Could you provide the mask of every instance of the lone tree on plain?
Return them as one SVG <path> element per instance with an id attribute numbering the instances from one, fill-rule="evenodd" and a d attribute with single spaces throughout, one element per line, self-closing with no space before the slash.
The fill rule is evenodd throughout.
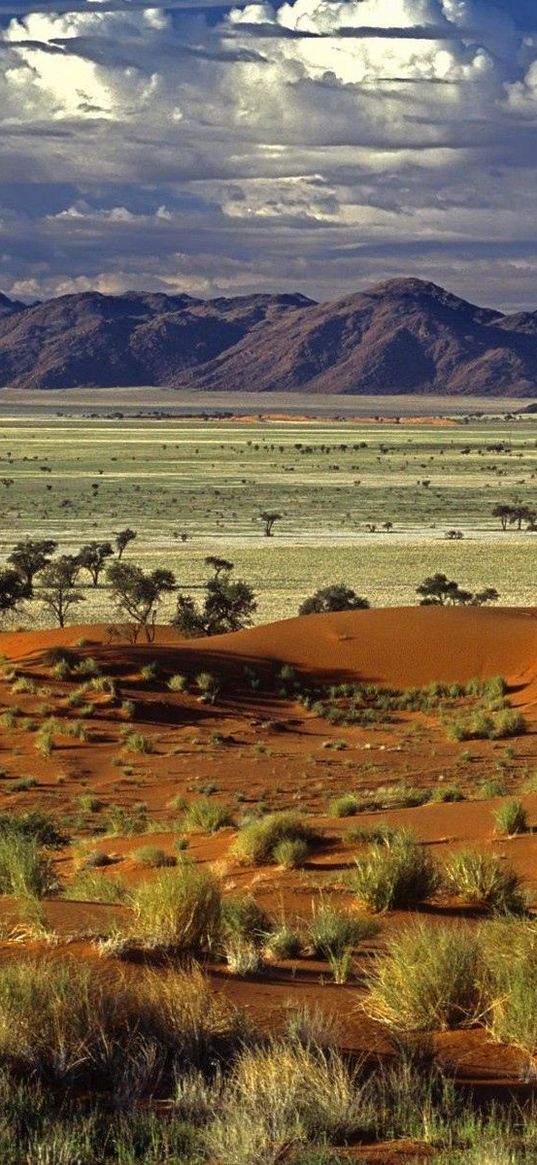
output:
<path id="1" fill-rule="evenodd" d="M 57 542 L 51 539 L 39 540 L 38 541 L 27 538 L 16 543 L 7 560 L 9 564 L 13 566 L 21 578 L 31 590 L 33 585 L 33 581 L 36 574 L 44 569 L 48 565 L 53 554 L 57 547 Z"/>
<path id="2" fill-rule="evenodd" d="M 499 595 L 495 588 L 488 587 L 479 592 L 473 592 L 461 588 L 455 580 L 449 580 L 445 574 L 439 572 L 434 575 L 426 577 L 416 589 L 417 594 L 421 596 L 420 605 L 452 606 L 463 605 L 482 606 L 498 600 Z"/>
<path id="3" fill-rule="evenodd" d="M 45 589 L 40 596 L 45 606 L 52 612 L 62 629 L 65 625 L 67 616 L 72 607 L 85 600 L 78 589 L 72 586 L 70 567 L 60 559 L 51 563 L 43 569 L 42 582 Z"/>
<path id="4" fill-rule="evenodd" d="M 363 609 L 369 609 L 371 603 L 365 598 L 357 595 L 355 591 L 341 583 L 317 590 L 312 596 L 303 601 L 299 608 L 299 615 L 307 615 L 315 613 L 325 613 Z"/>
<path id="5" fill-rule="evenodd" d="M 114 552 L 110 542 L 101 543 L 94 541 L 83 546 L 80 551 L 78 557 L 79 566 L 89 571 L 94 588 L 98 586 L 100 576 L 104 567 L 107 558 L 111 557 Z"/>
<path id="6" fill-rule="evenodd" d="M 275 511 L 264 511 L 259 514 L 260 519 L 264 524 L 264 534 L 268 537 L 272 536 L 273 527 L 276 521 L 282 519 L 282 514 Z"/>
<path id="7" fill-rule="evenodd" d="M 233 564 L 223 559 L 206 558 L 207 565 L 212 566 L 216 573 L 205 584 L 205 598 L 201 607 L 190 596 L 179 594 L 177 602 L 177 609 L 171 625 L 183 635 L 190 638 L 221 634 L 237 631 L 251 624 L 253 615 L 257 608 L 254 592 L 248 584 L 241 580 L 232 579 Z"/>
<path id="8" fill-rule="evenodd" d="M 135 643 L 143 628 L 147 642 L 153 642 L 155 635 L 155 626 L 158 607 L 164 595 L 174 590 L 176 584 L 174 574 L 166 569 L 156 569 L 147 574 L 138 566 L 120 562 L 116 562 L 108 567 L 107 577 L 118 612 L 133 621 L 133 639 Z"/>
<path id="9" fill-rule="evenodd" d="M 121 560 L 123 553 L 129 543 L 137 537 L 136 532 L 129 528 L 125 528 L 125 529 L 115 533 L 115 543 L 118 559 Z"/>

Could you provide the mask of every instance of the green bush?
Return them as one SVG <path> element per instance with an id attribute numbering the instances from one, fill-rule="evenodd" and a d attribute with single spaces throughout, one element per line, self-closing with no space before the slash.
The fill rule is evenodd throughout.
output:
<path id="1" fill-rule="evenodd" d="M 436 865 L 425 849 L 417 843 L 412 834 L 401 831 L 385 844 L 374 843 L 366 856 L 356 859 L 356 868 L 351 878 L 351 885 L 359 901 L 370 909 L 377 912 L 416 905 L 434 895 L 439 886 L 439 875 Z"/>
<path id="2" fill-rule="evenodd" d="M 270 814 L 243 827 L 232 845 L 232 853 L 242 865 L 255 865 L 273 861 L 275 848 L 283 841 L 303 841 L 310 849 L 319 842 L 319 835 L 304 819 L 299 813 L 292 811 Z"/>
<path id="3" fill-rule="evenodd" d="M 187 691 L 188 682 L 187 677 L 178 673 L 171 676 L 167 684 L 169 691 L 182 692 Z"/>
<path id="4" fill-rule="evenodd" d="M 367 994 L 363 1006 L 369 1016 L 396 1030 L 405 1031 L 435 1031 L 472 1025 L 482 1012 L 482 989 L 481 950 L 478 936 L 466 927 L 427 924 L 419 920 L 410 924 L 389 939 L 386 953 L 379 956 L 366 979 Z"/>
<path id="5" fill-rule="evenodd" d="M 219 938 L 221 921 L 221 893 L 218 883 L 208 871 L 200 869 L 183 859 L 176 868 L 163 871 L 150 881 L 140 883 L 133 894 L 134 930 L 135 936 L 150 945 L 172 947 L 181 950 L 198 953 L 209 951 L 215 946 Z"/>
<path id="6" fill-rule="evenodd" d="M 511 798 L 499 805 L 493 812 L 495 829 L 498 834 L 510 836 L 528 831 L 528 820 L 527 813 L 521 801 L 517 799 Z"/>
<path id="7" fill-rule="evenodd" d="M 473 848 L 466 848 L 452 855 L 444 868 L 444 883 L 448 891 L 463 900 L 466 904 L 479 906 L 488 909 L 514 913 L 523 910 L 525 906 L 525 898 L 519 877 L 514 870 L 497 855 L 486 853 Z"/>

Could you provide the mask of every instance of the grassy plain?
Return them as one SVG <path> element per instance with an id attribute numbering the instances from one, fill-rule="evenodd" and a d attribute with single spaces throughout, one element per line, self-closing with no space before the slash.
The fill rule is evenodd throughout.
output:
<path id="1" fill-rule="evenodd" d="M 495 504 L 520 499 L 537 509 L 537 418 L 411 422 L 344 420 L 267 421 L 61 417 L 12 416 L 0 420 L 0 509 L 2 518 L 1 553 L 6 556 L 15 540 L 26 534 L 56 537 L 62 551 L 76 550 L 83 541 L 110 538 L 114 530 L 129 525 L 139 532 L 128 554 L 145 566 L 171 566 L 185 590 L 203 582 L 205 555 L 222 554 L 236 562 L 236 571 L 259 591 L 258 622 L 294 615 L 302 598 L 318 587 L 341 579 L 376 604 L 392 606 L 415 602 L 415 586 L 427 574 L 441 569 L 471 589 L 495 585 L 504 605 L 532 604 L 537 563 L 536 534 L 510 529 L 504 533 L 491 513 Z M 82 621 L 110 617 L 105 592 L 87 589 Z M 282 514 L 270 539 L 264 537 L 258 514 L 265 509 Z M 446 531 L 455 528 L 465 535 L 459 542 L 446 541 Z"/>

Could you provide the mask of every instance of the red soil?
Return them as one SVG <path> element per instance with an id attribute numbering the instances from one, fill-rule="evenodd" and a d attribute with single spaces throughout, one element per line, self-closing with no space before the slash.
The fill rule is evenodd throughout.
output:
<path id="1" fill-rule="evenodd" d="M 178 811 L 168 808 L 171 797 L 199 795 L 209 783 L 237 815 L 263 800 L 268 809 L 302 808 L 316 817 L 316 824 L 333 840 L 301 870 L 285 873 L 272 867 L 240 868 L 230 854 L 233 828 L 211 835 L 192 833 L 188 852 L 195 861 L 211 863 L 221 876 L 225 890 L 250 889 L 272 914 L 307 919 L 320 891 L 342 907 L 352 909 L 352 898 L 343 882 L 358 848 L 344 836 L 352 821 L 327 818 L 329 799 L 343 792 L 373 790 L 402 781 L 427 788 L 442 782 L 459 784 L 469 800 L 382 812 L 391 823 L 409 825 L 442 862 L 453 847 L 471 843 L 505 854 L 537 895 L 537 833 L 506 840 L 495 838 L 492 815 L 497 800 L 475 800 L 478 783 L 502 769 L 509 792 L 518 794 L 526 777 L 537 770 L 537 609 L 430 608 L 376 610 L 298 618 L 208 640 L 182 641 L 170 628 L 158 628 L 155 644 L 110 642 L 106 627 L 76 627 L 0 634 L 0 648 L 18 672 L 52 688 L 48 700 L 61 715 L 78 716 L 75 708 L 66 714 L 64 700 L 74 681 L 54 681 L 43 656 L 52 646 L 78 644 L 79 658 L 91 657 L 119 682 L 121 700 L 134 700 L 135 714 L 131 726 L 106 695 L 96 694 L 94 713 L 86 722 L 93 737 L 86 743 L 62 736 L 49 759 L 35 752 L 33 732 L 3 727 L 0 739 L 0 762 L 10 778 L 30 773 L 38 779 L 37 787 L 22 793 L 9 791 L 9 780 L 0 780 L 0 810 L 39 807 L 57 814 L 80 812 L 79 797 L 89 790 L 107 803 L 129 808 L 143 799 L 156 832 L 132 837 L 96 836 L 91 844 L 115 858 L 109 871 L 131 882 L 149 876 L 136 857 L 136 849 L 151 843 L 173 853 Z M 373 729 L 333 726 L 262 682 L 259 692 L 247 684 L 242 670 L 246 664 L 263 677 L 275 675 L 283 662 L 321 683 L 352 678 L 402 689 L 438 682 L 502 675 L 508 683 L 510 701 L 523 711 L 529 731 L 513 741 L 475 740 L 462 745 L 448 742 L 437 715 L 409 712 Z M 291 1001 L 314 1004 L 340 1018 L 343 1044 L 357 1051 L 389 1051 L 384 1033 L 360 1014 L 361 987 L 332 985 L 327 965 L 302 959 L 273 966 L 252 981 L 238 979 L 221 966 L 211 968 L 217 988 L 251 1009 L 257 1020 L 273 1028 Z M 440 1057 L 459 1065 L 459 1075 L 496 1089 L 499 1082 L 520 1084 L 520 1062 L 512 1052 L 492 1045 L 481 1032 L 452 1033 L 437 1040 Z M 61 939 L 94 929 L 119 908 L 57 901 L 46 904 L 50 920 Z M 166 680 L 174 672 L 193 677 L 203 670 L 222 676 L 223 692 L 216 705 L 200 704 L 192 684 L 188 694 L 168 690 Z M 0 680 L 0 709 L 16 705 L 31 718 L 43 697 L 12 693 L 10 683 Z M 125 723 L 150 738 L 154 749 L 147 755 L 124 752 L 119 734 Z M 428 918 L 456 918 L 462 915 L 455 902 L 428 907 Z M 537 794 L 522 795 L 532 827 L 537 826 Z M 373 950 L 406 916 L 388 915 Z M 68 880 L 72 873 L 71 853 L 66 851 L 58 860 L 58 875 Z M 156 660 L 160 679 L 143 681 L 139 668 Z M 101 817 L 87 814 L 79 830 L 89 836 Z M 22 947 L 6 943 L 0 946 L 2 957 L 13 957 Z M 360 815 L 360 825 L 378 820 L 378 813 Z M 11 918 L 14 906 L 4 902 L 3 913 Z M 370 955 L 366 950 L 358 965 L 365 966 Z"/>

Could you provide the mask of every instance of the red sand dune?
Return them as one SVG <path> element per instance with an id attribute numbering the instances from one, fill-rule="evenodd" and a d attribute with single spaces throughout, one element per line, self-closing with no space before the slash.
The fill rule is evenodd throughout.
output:
<path id="1" fill-rule="evenodd" d="M 327 678 L 352 677 L 400 688 L 423 685 L 435 680 L 466 681 L 474 676 L 502 675 L 512 687 L 520 688 L 525 704 L 537 699 L 537 609 L 408 607 L 379 609 L 300 617 L 208 639 L 182 640 L 171 628 L 159 627 L 155 644 L 147 645 L 141 640 L 136 648 L 115 644 L 106 650 L 126 658 L 140 652 L 161 655 L 163 647 L 172 666 L 216 666 L 218 661 L 259 664 L 275 661 L 290 663 L 299 670 Z M 45 649 L 58 644 L 72 645 L 83 636 L 93 644 L 106 643 L 106 626 L 73 626 L 63 629 L 1 633 L 0 648 L 9 658 L 23 660 L 41 654 Z"/>

